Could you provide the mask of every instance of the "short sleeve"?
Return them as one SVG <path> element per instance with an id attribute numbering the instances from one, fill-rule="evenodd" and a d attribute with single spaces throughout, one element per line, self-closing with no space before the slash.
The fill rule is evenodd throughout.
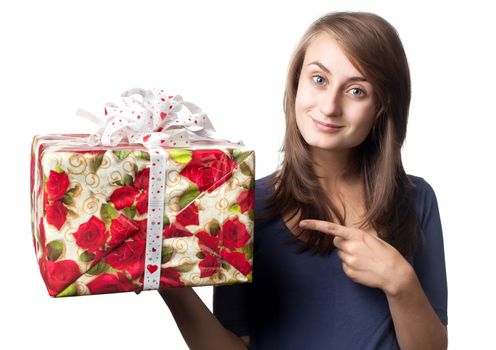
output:
<path id="1" fill-rule="evenodd" d="M 426 181 L 422 179 L 422 185 L 424 186 L 423 197 L 421 208 L 422 213 L 420 217 L 422 231 L 420 235 L 424 236 L 419 239 L 417 249 L 414 256 L 414 268 L 425 293 L 434 310 L 443 324 L 447 325 L 448 321 L 447 310 L 447 283 L 445 259 L 444 249 L 443 234 L 440 216 L 437 199 L 433 189 Z"/>
<path id="2" fill-rule="evenodd" d="M 252 282 L 243 283 L 215 286 L 213 288 L 213 313 L 222 325 L 226 328 L 230 330 L 235 334 L 239 336 L 245 336 L 250 334 L 250 304 L 250 291 Z"/>

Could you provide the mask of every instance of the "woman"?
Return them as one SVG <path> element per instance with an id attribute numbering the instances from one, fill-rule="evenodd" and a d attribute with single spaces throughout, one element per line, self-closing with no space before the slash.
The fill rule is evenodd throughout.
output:
<path id="1" fill-rule="evenodd" d="M 324 16 L 313 23 L 302 38 L 290 63 L 284 101 L 287 129 L 284 141 L 283 165 L 274 173 L 256 181 L 253 283 L 214 287 L 213 316 L 192 289 L 159 291 L 171 310 L 190 348 L 326 349 L 442 349 L 447 347 L 447 288 L 442 231 L 436 197 L 432 188 L 423 178 L 406 174 L 401 163 L 401 147 L 405 139 L 410 99 L 410 80 L 408 64 L 400 39 L 392 26 L 376 14 L 357 12 L 336 12 Z"/>

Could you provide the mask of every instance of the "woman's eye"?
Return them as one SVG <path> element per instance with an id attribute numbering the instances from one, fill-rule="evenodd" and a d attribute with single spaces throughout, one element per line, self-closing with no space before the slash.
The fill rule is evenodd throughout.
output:
<path id="1" fill-rule="evenodd" d="M 358 88 L 352 88 L 351 91 L 359 91 L 360 93 L 360 94 L 356 96 L 364 96 L 365 94 L 365 93 L 362 89 Z M 356 95 L 354 92 L 353 95 Z"/>
<path id="2" fill-rule="evenodd" d="M 313 80 L 315 82 L 317 81 L 314 79 L 313 78 L 317 78 L 320 80 L 318 81 L 323 81 L 325 80 L 322 76 L 318 75 L 314 75 L 312 78 Z M 317 82 L 317 85 L 322 85 L 319 83 L 321 82 Z"/>
<path id="3" fill-rule="evenodd" d="M 318 85 L 324 85 L 323 82 L 325 82 L 325 78 L 319 75 L 314 75 L 312 78 L 313 81 Z M 355 92 L 353 93 L 351 94 L 353 95 L 359 96 L 363 96 L 365 95 L 365 91 L 359 88 L 353 88 L 350 90 Z"/>

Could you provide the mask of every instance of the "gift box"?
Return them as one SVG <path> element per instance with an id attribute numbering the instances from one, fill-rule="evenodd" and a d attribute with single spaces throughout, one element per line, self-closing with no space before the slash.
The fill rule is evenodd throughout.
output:
<path id="1" fill-rule="evenodd" d="M 77 114 L 97 123 L 101 127 L 95 134 L 62 134 L 38 135 L 33 138 L 31 158 L 31 209 L 33 242 L 40 271 L 50 296 L 61 297 L 222 284 L 252 282 L 254 213 L 255 153 L 241 142 L 213 138 L 214 129 L 207 116 L 194 104 L 182 100 L 181 95 L 169 96 L 162 90 L 131 89 L 121 94 L 126 105 L 122 108 L 109 102 L 105 108 L 105 117 L 100 119 L 81 109 Z"/>

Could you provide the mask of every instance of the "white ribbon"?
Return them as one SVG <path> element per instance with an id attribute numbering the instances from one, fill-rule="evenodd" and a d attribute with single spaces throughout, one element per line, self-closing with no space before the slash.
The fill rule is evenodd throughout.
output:
<path id="1" fill-rule="evenodd" d="M 167 176 L 167 155 L 165 150 L 160 147 L 150 147 L 150 179 L 157 179 L 149 182 L 148 201 L 147 230 L 146 244 L 144 277 L 143 282 L 143 290 L 148 290 L 159 289 L 161 272 L 162 243 L 163 235 L 163 215 L 164 211 L 165 187 Z"/>
<path id="2" fill-rule="evenodd" d="M 105 106 L 106 119 L 100 118 L 81 108 L 74 113 L 95 123 L 100 127 L 97 132 L 89 136 L 87 141 L 92 147 L 101 144 L 107 146 L 115 146 L 123 140 L 130 144 L 156 145 L 172 147 L 187 147 L 193 144 L 207 143 L 230 146 L 245 146 L 242 140 L 235 142 L 224 139 L 213 138 L 215 130 L 207 115 L 194 103 L 186 101 L 179 95 L 172 96 L 159 89 L 146 90 L 139 88 L 133 88 L 122 92 L 121 97 L 126 105 L 122 107 L 108 101 Z M 135 95 L 142 96 L 136 100 Z"/>
<path id="3" fill-rule="evenodd" d="M 150 152 L 150 174 L 147 222 L 147 230 L 143 290 L 159 289 L 161 267 L 164 204 L 167 174 L 167 152 L 161 147 L 188 147 L 194 144 L 211 144 L 223 146 L 244 146 L 243 141 L 234 142 L 224 139 L 219 139 L 212 137 L 215 130 L 207 115 L 194 103 L 184 101 L 180 95 L 171 96 L 166 94 L 163 90 L 156 89 L 146 90 L 138 88 L 132 88 L 120 94 L 126 106 L 120 107 L 110 102 L 106 103 L 105 110 L 106 119 L 100 118 L 81 108 L 76 112 L 77 116 L 83 117 L 99 125 L 99 130 L 87 138 L 87 142 L 91 147 L 101 144 L 105 146 L 116 146 L 123 140 L 130 144 L 143 144 Z M 135 99 L 133 95 L 140 95 L 141 99 Z M 190 113 L 179 113 L 185 109 Z"/>

